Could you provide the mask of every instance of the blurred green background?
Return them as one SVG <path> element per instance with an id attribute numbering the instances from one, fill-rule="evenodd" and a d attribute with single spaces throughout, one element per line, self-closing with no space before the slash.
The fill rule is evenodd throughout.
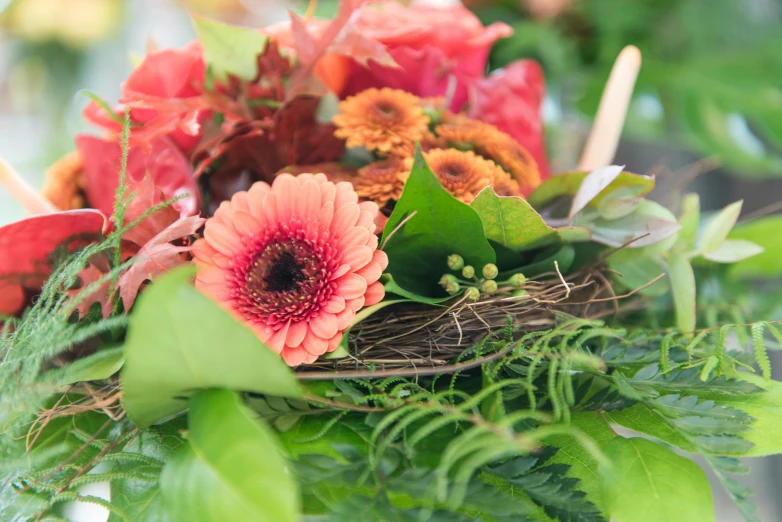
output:
<path id="1" fill-rule="evenodd" d="M 658 175 L 658 199 L 690 188 L 698 191 L 707 210 L 744 198 L 746 214 L 771 213 L 782 199 L 782 0 L 464 0 L 484 22 L 502 21 L 514 27 L 515 35 L 498 43 L 491 56 L 490 68 L 498 68 L 520 57 L 536 58 L 543 64 L 549 86 L 544 111 L 553 170 L 571 170 L 576 164 L 612 62 L 623 46 L 633 43 L 642 50 L 644 62 L 616 160 L 632 171 Z M 11 162 L 35 187 L 42 184 L 44 169 L 72 147 L 73 134 L 87 128 L 79 113 L 89 100 L 77 91 L 84 88 L 112 101 L 118 97 L 120 84 L 131 70 L 131 57 L 142 55 L 149 46 L 180 46 L 194 37 L 187 9 L 239 24 L 258 27 L 286 19 L 288 7 L 302 11 L 307 1 L 281 0 L 0 0 L 0 156 Z M 782 520 L 782 496 L 775 494 L 782 479 L 782 465 L 779 457 L 752 462 L 753 472 L 746 480 L 756 492 L 762 520 Z M 22 216 L 21 210 L 0 188 L 0 226 Z M 742 520 L 728 498 L 716 497 L 720 522 Z M 318 13 L 325 15 L 334 10 L 335 0 L 319 0 Z M 73 514 L 75 520 L 100 520 L 84 510 Z M 426 3 L 455 3 L 451 0 L 430 0 Z M 782 361 L 776 356 L 777 379 Z"/>

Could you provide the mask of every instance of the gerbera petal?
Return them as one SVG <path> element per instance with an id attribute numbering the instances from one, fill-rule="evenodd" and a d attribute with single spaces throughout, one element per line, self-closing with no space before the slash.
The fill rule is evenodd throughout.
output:
<path id="1" fill-rule="evenodd" d="M 308 359 L 306 351 L 300 348 L 295 348 L 285 347 L 281 353 L 283 359 L 288 366 L 294 367 L 307 362 Z"/>
<path id="2" fill-rule="evenodd" d="M 330 280 L 334 280 L 339 278 L 346 274 L 350 271 L 351 268 L 349 264 L 341 264 L 337 269 L 330 277 Z"/>
<path id="3" fill-rule="evenodd" d="M 310 354 L 318 356 L 324 354 L 328 348 L 328 341 L 314 333 L 312 330 L 308 330 L 307 334 L 303 340 L 301 346 Z"/>
<path id="4" fill-rule="evenodd" d="M 320 208 L 320 201 L 321 197 L 319 184 L 312 180 L 308 180 L 300 187 L 300 192 L 297 196 L 297 209 L 299 217 L 304 217 L 312 215 L 314 209 Z"/>
<path id="5" fill-rule="evenodd" d="M 330 227 L 334 213 L 334 206 L 333 201 L 328 201 L 323 204 L 317 216 L 317 220 L 320 226 L 326 229 Z"/>
<path id="6" fill-rule="evenodd" d="M 258 215 L 255 217 L 264 218 L 268 224 L 275 224 L 279 222 L 279 217 L 277 209 L 277 199 L 276 194 L 270 192 L 263 201 L 263 206 L 257 209 Z M 254 216 L 256 211 L 255 209 L 251 209 Z"/>
<path id="7" fill-rule="evenodd" d="M 363 295 L 362 296 L 355 299 L 353 299 L 347 302 L 347 306 L 355 312 L 357 312 L 363 307 L 365 303 L 365 299 Z"/>
<path id="8" fill-rule="evenodd" d="M 336 186 L 332 183 L 326 183 L 321 186 L 321 205 L 323 205 L 330 201 L 333 205 L 335 201 L 336 191 Z"/>
<path id="9" fill-rule="evenodd" d="M 235 193 L 231 199 L 231 204 L 235 209 L 240 211 L 249 212 L 248 192 L 244 191 L 240 191 Z"/>
<path id="10" fill-rule="evenodd" d="M 378 262 L 384 271 L 388 265 L 388 256 L 384 251 L 380 250 L 375 250 L 373 254 L 373 261 Z"/>
<path id="11" fill-rule="evenodd" d="M 377 281 L 380 277 L 382 275 L 383 269 L 379 263 L 372 261 L 364 267 L 356 272 L 356 274 L 361 276 L 369 283 Z"/>
<path id="12" fill-rule="evenodd" d="M 302 342 L 308 331 L 308 324 L 304 321 L 298 321 L 300 322 L 292 323 L 289 327 L 285 343 L 287 347 L 298 347 Z"/>
<path id="13" fill-rule="evenodd" d="M 363 295 L 367 288 L 367 281 L 362 277 L 352 273 L 348 273 L 337 280 L 338 285 L 338 292 L 346 299 L 353 299 Z"/>
<path id="14" fill-rule="evenodd" d="M 370 233 L 367 229 L 360 227 L 355 227 L 349 229 L 338 238 L 337 247 L 340 251 L 358 245 L 365 245 L 370 234 Z"/>
<path id="15" fill-rule="evenodd" d="M 379 243 L 379 239 L 378 237 L 375 233 L 371 233 L 373 234 L 370 234 L 367 240 L 366 245 L 367 246 L 374 250 L 378 248 Z"/>
<path id="16" fill-rule="evenodd" d="M 338 326 L 338 331 L 343 332 L 349 327 L 351 322 L 355 316 L 355 312 L 350 308 L 346 308 L 341 312 L 336 315 Z"/>
<path id="17" fill-rule="evenodd" d="M 335 335 L 338 330 L 338 322 L 336 316 L 333 314 L 322 312 L 317 316 L 310 319 L 309 324 L 311 330 L 317 335 L 325 339 L 327 339 Z"/>
<path id="18" fill-rule="evenodd" d="M 323 308 L 323 311 L 327 313 L 338 313 L 344 310 L 346 306 L 346 302 L 344 298 L 340 295 L 334 294 L 331 298 L 326 304 Z"/>
<path id="19" fill-rule="evenodd" d="M 349 204 L 339 206 L 335 204 L 335 215 L 331 225 L 331 232 L 338 237 L 356 225 L 357 222 L 360 215 L 360 209 L 357 204 Z"/>
<path id="20" fill-rule="evenodd" d="M 283 347 L 287 343 L 285 343 L 290 325 L 290 321 L 286 323 L 285 322 L 284 326 L 276 330 L 266 342 L 269 346 L 274 347 Z"/>
<path id="21" fill-rule="evenodd" d="M 240 234 L 247 236 L 257 233 L 262 228 L 262 224 L 248 212 L 238 210 L 234 212 L 233 221 L 234 226 Z"/>
<path id="22" fill-rule="evenodd" d="M 344 251 L 341 259 L 342 263 L 348 263 L 354 271 L 362 268 L 372 261 L 373 257 L 373 253 L 370 248 L 362 245 L 358 245 L 348 248 Z"/>
<path id="23" fill-rule="evenodd" d="M 382 283 L 378 281 L 369 285 L 364 295 L 365 299 L 364 306 L 371 306 L 383 300 L 385 293 Z"/>
<path id="24" fill-rule="evenodd" d="M 374 214 L 367 211 L 361 211 L 360 216 L 356 224 L 357 227 L 360 227 L 368 230 L 369 232 L 374 233 L 376 226 L 374 219 L 377 214 L 375 212 Z"/>
<path id="25" fill-rule="evenodd" d="M 348 182 L 341 182 L 336 185 L 335 206 L 336 209 L 340 209 L 344 205 L 350 204 L 358 202 L 358 197 L 352 185 Z"/>
<path id="26" fill-rule="evenodd" d="M 242 244 L 236 232 L 233 228 L 218 222 L 210 221 L 206 227 L 204 232 L 204 236 L 211 245 L 221 253 L 226 255 L 231 256 L 238 252 L 242 249 Z"/>
<path id="27" fill-rule="evenodd" d="M 328 340 L 328 345 L 327 352 L 332 352 L 337 349 L 337 348 L 340 344 L 343 336 L 339 334 Z"/>

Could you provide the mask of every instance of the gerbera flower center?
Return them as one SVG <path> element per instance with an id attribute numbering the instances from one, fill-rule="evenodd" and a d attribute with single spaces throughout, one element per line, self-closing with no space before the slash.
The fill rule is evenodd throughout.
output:
<path id="1" fill-rule="evenodd" d="M 268 235 L 261 235 L 250 241 L 244 258 L 235 264 L 235 296 L 240 308 L 246 317 L 261 316 L 272 322 L 294 320 L 304 320 L 317 313 L 333 293 L 334 285 L 329 277 L 339 267 L 333 248 L 324 241 L 308 238 L 300 224 L 296 224 L 290 229 L 282 229 Z"/>
<path id="2" fill-rule="evenodd" d="M 262 291 L 279 292 L 289 292 L 295 289 L 301 281 L 305 279 L 303 264 L 297 262 L 293 254 L 285 250 L 279 251 L 284 245 L 276 244 L 268 247 L 254 264 L 248 276 L 248 286 L 258 285 Z"/>

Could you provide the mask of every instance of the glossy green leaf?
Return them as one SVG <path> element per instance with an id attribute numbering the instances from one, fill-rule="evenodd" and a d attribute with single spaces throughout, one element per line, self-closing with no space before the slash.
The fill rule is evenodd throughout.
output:
<path id="1" fill-rule="evenodd" d="M 225 81 L 230 74 L 246 80 L 252 79 L 256 75 L 257 69 L 256 57 L 264 50 L 268 38 L 257 30 L 244 27 L 229 25 L 194 14 L 193 21 L 200 42 L 204 50 L 204 60 L 217 81 Z"/>
<path id="2" fill-rule="evenodd" d="M 671 290 L 673 297 L 676 316 L 676 323 L 679 330 L 686 333 L 694 332 L 696 324 L 696 285 L 694 273 L 689 260 L 682 253 L 674 252 L 667 258 L 668 276 Z"/>
<path id="3" fill-rule="evenodd" d="M 762 247 L 750 241 L 735 239 L 725 239 L 717 249 L 709 253 L 704 254 L 704 258 L 714 262 L 727 264 L 734 263 L 747 259 L 762 253 L 764 251 Z"/>
<path id="4" fill-rule="evenodd" d="M 729 235 L 729 239 L 751 241 L 759 245 L 764 249 L 763 253 L 738 263 L 730 268 L 730 274 L 735 277 L 750 278 L 776 277 L 782 274 L 782 233 L 782 215 L 772 215 L 736 225 Z"/>
<path id="5" fill-rule="evenodd" d="M 107 379 L 119 371 L 124 363 L 124 351 L 122 346 L 113 348 L 103 349 L 89 356 L 77 360 L 61 368 L 48 372 L 46 377 L 60 384 L 68 384 L 86 381 L 90 381 Z"/>
<path id="6" fill-rule="evenodd" d="M 617 254 L 608 258 L 608 262 L 611 269 L 617 272 L 614 277 L 619 283 L 630 290 L 634 290 L 643 287 L 639 294 L 649 296 L 662 296 L 668 292 L 668 285 L 664 278 L 651 285 L 648 284 L 660 275 L 666 273 L 658 260 L 653 258 L 647 257 L 625 260 L 619 255 L 622 252 L 617 252 Z"/>
<path id="7" fill-rule="evenodd" d="M 125 347 L 126 361 L 121 374 L 124 407 L 129 418 L 139 426 L 143 427 L 185 409 L 188 396 L 200 389 L 223 388 L 289 397 L 299 397 L 301 392 L 294 374 L 278 355 L 265 346 L 252 331 L 240 323 L 208 297 L 196 290 L 191 283 L 192 271 L 185 269 L 172 272 L 159 279 L 142 294 L 131 315 Z"/>
<path id="8" fill-rule="evenodd" d="M 443 274 L 450 273 L 447 263 L 448 255 L 456 253 L 464 257 L 466 263 L 479 269 L 486 264 L 496 262 L 495 253 L 486 239 L 480 217 L 471 207 L 457 200 L 444 188 L 428 166 L 419 150 L 413 167 L 402 194 L 385 228 L 382 242 L 390 260 L 387 270 L 402 289 L 426 297 L 438 297 L 444 294 L 438 283 Z"/>
<path id="9" fill-rule="evenodd" d="M 534 208 L 540 209 L 560 197 L 567 196 L 574 196 L 578 191 L 588 172 L 573 172 L 559 174 L 550 177 L 534 190 L 527 199 Z M 603 198 L 614 190 L 624 187 L 638 187 L 638 196 L 645 194 L 654 188 L 654 178 L 626 172 L 622 172 L 608 187 L 591 200 L 591 205 L 599 205 Z"/>
<path id="10" fill-rule="evenodd" d="M 547 225 L 541 217 L 526 200 L 518 197 L 502 197 L 495 194 L 491 187 L 487 187 L 478 194 L 471 206 L 478 214 L 482 222 L 486 238 L 515 251 L 524 251 L 544 246 L 557 241 L 557 234 L 555 230 Z"/>
<path id="11" fill-rule="evenodd" d="M 188 416 L 188 442 L 174 454 L 165 466 L 161 479 L 161 489 L 164 506 L 173 519 L 191 522 L 252 521 L 257 522 L 291 522 L 299 520 L 299 494 L 287 462 L 271 429 L 245 406 L 237 393 L 226 390 L 209 390 L 200 392 L 191 398 Z"/>
<path id="12" fill-rule="evenodd" d="M 700 238 L 699 251 L 705 255 L 714 252 L 720 247 L 727 237 L 737 220 L 740 214 L 743 201 L 738 201 L 727 206 L 714 216 L 707 224 Z"/>
<path id="13" fill-rule="evenodd" d="M 578 190 L 574 196 L 569 213 L 570 220 L 596 198 L 613 183 L 622 172 L 623 166 L 612 165 L 596 169 L 587 174 L 580 185 Z"/>
<path id="14" fill-rule="evenodd" d="M 557 453 L 547 462 L 551 464 L 564 464 L 570 466 L 565 476 L 578 479 L 577 489 L 586 493 L 586 499 L 602 509 L 603 504 L 600 489 L 600 482 L 598 473 L 599 463 L 590 452 L 585 449 L 576 438 L 565 435 L 557 435 L 544 439 L 544 444 L 558 449 Z M 602 413 L 595 412 L 575 412 L 571 418 L 571 426 L 575 427 L 593 440 L 599 448 L 603 449 L 616 435 L 610 427 Z"/>
<path id="15" fill-rule="evenodd" d="M 635 210 L 643 198 L 637 195 L 639 191 L 639 187 L 629 186 L 631 187 L 623 187 L 612 191 L 607 196 L 603 198 L 598 206 L 598 211 L 603 218 L 610 219 L 617 219 L 630 214 Z"/>
<path id="16" fill-rule="evenodd" d="M 601 467 L 602 489 L 606 510 L 613 522 L 662 522 L 685 521 L 712 522 L 715 518 L 711 490 L 704 472 L 691 460 L 679 456 L 668 448 L 645 439 L 616 437 L 604 450 L 610 462 L 610 467 Z"/>

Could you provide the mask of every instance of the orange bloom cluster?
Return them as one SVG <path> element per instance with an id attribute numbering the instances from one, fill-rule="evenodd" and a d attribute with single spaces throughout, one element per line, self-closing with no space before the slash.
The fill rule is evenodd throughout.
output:
<path id="1" fill-rule="evenodd" d="M 44 185 L 41 192 L 44 198 L 52 203 L 58 210 L 70 210 L 83 208 L 85 204 L 84 177 L 82 172 L 83 162 L 79 151 L 74 151 L 63 156 L 46 171 Z"/>
<path id="2" fill-rule="evenodd" d="M 438 177 L 445 188 L 462 201 L 469 203 L 487 186 L 492 186 L 497 194 L 504 196 L 521 196 L 540 184 L 541 178 L 535 161 L 528 151 L 507 134 L 490 125 L 447 110 L 443 98 L 420 98 L 404 91 L 388 88 L 364 90 L 340 103 L 340 112 L 332 120 L 336 128 L 335 136 L 345 140 L 348 148 L 362 147 L 378 159 L 361 168 L 351 180 L 360 198 L 375 202 L 382 208 L 399 198 L 412 166 L 416 142 L 420 143 L 429 166 Z"/>

